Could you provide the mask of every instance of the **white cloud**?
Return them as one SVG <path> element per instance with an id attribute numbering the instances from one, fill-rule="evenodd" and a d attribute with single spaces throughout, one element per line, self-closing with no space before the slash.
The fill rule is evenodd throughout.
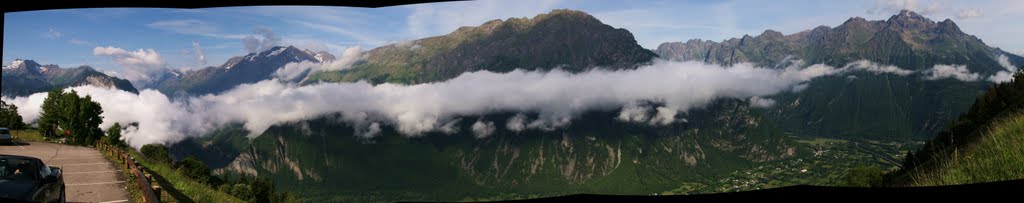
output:
<path id="1" fill-rule="evenodd" d="M 201 65 L 199 66 L 205 65 L 207 64 L 206 57 L 204 50 L 203 50 L 198 42 L 193 42 L 193 46 L 195 55 L 196 55 L 197 65 Z"/>
<path id="2" fill-rule="evenodd" d="M 771 99 L 757 96 L 752 96 L 749 100 L 751 106 L 765 108 L 773 106 L 775 103 L 775 101 Z"/>
<path id="3" fill-rule="evenodd" d="M 1024 49 L 1019 49 L 1021 50 L 1009 50 L 1007 51 L 1014 55 L 1020 56 L 1024 56 Z"/>
<path id="4" fill-rule="evenodd" d="M 221 29 L 219 25 L 207 21 L 192 19 L 182 19 L 180 20 L 170 20 L 158 21 L 145 25 L 150 28 L 169 31 L 181 34 L 202 36 L 215 38 L 230 39 L 243 39 L 246 35 L 236 34 L 227 34 L 221 33 Z"/>
<path id="5" fill-rule="evenodd" d="M 641 123 L 645 122 L 649 120 L 649 113 L 652 109 L 647 105 L 642 105 L 637 102 L 629 102 L 622 108 L 618 117 L 617 118 L 618 120 L 626 122 L 632 122 Z"/>
<path id="6" fill-rule="evenodd" d="M 361 46 L 355 46 L 346 48 L 339 58 L 324 63 L 307 61 L 289 63 L 275 71 L 274 76 L 286 81 L 291 81 L 302 75 L 304 73 L 311 73 L 321 71 L 332 71 L 349 69 L 356 62 L 363 59 L 362 49 Z"/>
<path id="7" fill-rule="evenodd" d="M 915 0 L 876 0 L 875 4 L 867 12 L 871 14 L 878 13 L 886 14 L 893 13 L 897 13 L 901 10 L 909 10 L 914 11 L 922 15 L 927 15 L 936 13 L 942 11 L 943 9 L 942 5 L 936 2 L 928 2 L 922 5 L 919 1 Z"/>
<path id="8" fill-rule="evenodd" d="M 983 14 L 981 10 L 977 8 L 972 8 L 968 9 L 964 9 L 957 13 L 956 17 L 959 19 L 966 19 L 983 16 Z"/>
<path id="9" fill-rule="evenodd" d="M 320 30 L 326 32 L 333 33 L 345 36 L 356 40 L 361 43 L 373 46 L 381 45 L 385 42 L 370 35 L 367 35 L 361 32 L 346 29 L 336 26 L 324 24 L 316 23 L 301 21 L 288 21 L 293 23 L 314 29 Z"/>
<path id="10" fill-rule="evenodd" d="M 88 41 L 82 40 L 76 38 L 72 38 L 67 42 L 73 45 L 88 45 L 92 44 L 92 43 Z"/>
<path id="11" fill-rule="evenodd" d="M 633 115 L 634 120 L 651 125 L 665 125 L 683 120 L 679 112 L 706 105 L 719 98 L 742 98 L 761 97 L 791 90 L 794 86 L 805 85 L 813 78 L 842 73 L 835 68 L 819 64 L 803 68 L 793 66 L 780 69 L 759 68 L 746 63 L 725 67 L 697 62 L 676 62 L 659 60 L 650 65 L 636 69 L 615 71 L 599 69 L 575 74 L 560 70 L 542 72 L 517 70 L 506 73 L 496 73 L 484 71 L 465 73 L 455 78 L 442 82 L 411 85 L 387 84 L 373 85 L 364 81 L 353 83 L 326 83 L 302 86 L 273 79 L 251 84 L 245 84 L 220 94 L 184 98 L 174 102 L 155 90 L 143 90 L 138 95 L 118 90 L 86 86 L 73 88 L 83 95 L 91 95 L 104 109 L 104 124 L 139 122 L 139 128 L 127 132 L 125 137 L 135 147 L 150 143 L 173 143 L 190 136 L 198 136 L 229 123 L 241 122 L 253 137 L 275 125 L 337 115 L 336 120 L 352 124 L 358 136 L 371 137 L 380 133 L 382 125 L 390 125 L 406 136 L 420 136 L 427 132 L 450 132 L 459 127 L 457 119 L 468 116 L 479 116 L 500 112 L 520 112 L 506 121 L 506 127 L 513 132 L 529 129 L 550 130 L 568 125 L 573 118 L 586 111 L 624 109 L 620 115 Z M 46 93 L 38 93 L 30 96 L 8 99 L 25 111 L 19 112 L 28 119 L 38 117 L 38 109 L 23 106 L 38 106 Z M 657 101 L 657 106 L 641 113 L 652 115 L 635 116 L 628 106 L 645 101 Z M 493 122 L 477 121 L 472 128 L 476 135 L 482 137 L 493 133 Z M 105 49 L 96 52 L 118 52 Z"/>
<path id="12" fill-rule="evenodd" d="M 653 125 L 667 125 L 672 123 L 676 121 L 676 116 L 680 110 L 673 107 L 666 107 L 656 107 L 657 112 L 651 119 L 649 122 Z"/>
<path id="13" fill-rule="evenodd" d="M 22 117 L 24 123 L 31 123 L 38 119 L 41 115 L 41 105 L 46 97 L 46 93 L 39 93 L 24 97 L 15 97 L 17 98 L 0 97 L 3 101 L 9 104 L 14 105 L 18 107 L 17 113 Z"/>
<path id="14" fill-rule="evenodd" d="M 885 73 L 898 75 L 902 76 L 906 76 L 915 72 L 911 70 L 902 69 L 898 67 L 891 65 L 885 65 L 879 64 L 866 60 L 862 59 L 851 63 L 843 67 L 845 68 L 855 70 L 865 71 L 877 74 L 881 74 Z"/>
<path id="15" fill-rule="evenodd" d="M 331 43 L 308 36 L 304 35 L 292 35 L 288 36 L 282 37 L 282 44 L 288 44 L 300 49 L 305 50 L 309 50 L 313 52 L 318 52 L 323 51 L 332 53 L 337 52 L 341 52 L 350 46 L 345 46 L 341 44 L 350 44 L 354 45 L 360 43 L 353 41 L 348 41 L 335 43 Z"/>
<path id="16" fill-rule="evenodd" d="M 461 119 L 454 119 L 448 122 L 447 122 L 439 128 L 439 131 L 446 134 L 454 134 L 459 132 L 460 128 L 457 126 Z"/>
<path id="17" fill-rule="evenodd" d="M 250 53 L 259 52 L 270 49 L 278 44 L 281 40 L 270 28 L 262 27 L 258 27 L 253 30 L 254 35 L 250 35 L 242 38 L 243 45 L 245 50 Z"/>
<path id="18" fill-rule="evenodd" d="M 62 37 L 62 33 L 58 31 L 57 31 L 53 28 L 49 28 L 48 31 L 44 32 L 42 36 L 45 38 L 52 39 L 57 39 L 61 37 Z"/>
<path id="19" fill-rule="evenodd" d="M 977 81 L 980 77 L 978 73 L 971 73 L 969 69 L 967 69 L 965 65 L 947 65 L 939 64 L 941 65 L 936 65 L 932 68 L 927 70 L 922 73 L 925 74 L 925 79 L 930 80 L 936 80 L 940 79 L 949 78 L 955 79 L 963 81 Z"/>
<path id="20" fill-rule="evenodd" d="M 157 52 L 152 49 L 139 49 L 135 51 L 129 51 L 116 47 L 108 46 L 106 47 L 95 47 L 93 50 L 93 55 L 98 56 L 105 56 L 109 57 L 116 63 L 124 68 L 120 74 L 126 79 L 133 82 L 137 86 L 142 86 L 153 78 L 155 74 L 161 73 L 166 67 L 166 63 Z"/>
<path id="21" fill-rule="evenodd" d="M 1005 55 L 1000 55 L 997 59 L 998 63 L 1004 68 L 1004 71 L 1000 71 L 993 75 L 988 78 L 988 80 L 995 83 L 999 83 L 1011 81 L 1013 78 L 1013 74 L 1017 72 L 1018 68 L 1014 65 L 1010 63 L 1008 57 Z"/>
<path id="22" fill-rule="evenodd" d="M 506 129 L 508 129 L 514 132 L 520 132 L 526 129 L 526 117 L 524 114 L 520 113 L 508 119 L 506 123 Z"/>
<path id="23" fill-rule="evenodd" d="M 133 128 L 125 131 L 123 136 L 133 147 L 140 147 L 144 144 L 153 143 L 172 143 L 182 140 L 185 135 L 197 133 L 203 125 L 200 120 L 190 120 L 194 117 L 179 103 L 173 103 L 164 95 L 154 90 L 142 90 L 139 94 L 113 89 L 91 86 L 71 87 L 81 95 L 92 95 L 92 99 L 103 107 L 103 122 L 99 128 L 105 129 L 117 122 L 124 124 L 135 122 L 140 124 L 138 128 Z M 26 98 L 20 97 L 12 99 L 19 108 L 19 114 L 23 115 L 23 119 L 27 122 L 35 122 L 39 117 L 40 107 L 46 97 L 46 93 L 36 93 Z"/>
<path id="24" fill-rule="evenodd" d="M 494 122 L 486 121 L 487 122 L 478 120 L 471 127 L 475 137 L 480 138 L 484 138 L 488 137 L 494 133 L 496 129 Z"/>

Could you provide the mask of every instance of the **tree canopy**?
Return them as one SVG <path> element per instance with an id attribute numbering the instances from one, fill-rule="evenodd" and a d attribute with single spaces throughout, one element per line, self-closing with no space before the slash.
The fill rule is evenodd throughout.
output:
<path id="1" fill-rule="evenodd" d="M 41 116 L 39 122 L 39 127 L 44 136 L 55 137 L 63 137 L 68 138 L 67 142 L 71 144 L 84 145 L 88 145 L 92 144 L 101 137 L 103 133 L 99 126 L 102 122 L 102 109 L 100 105 L 92 100 L 91 96 L 79 97 L 77 93 L 73 90 L 66 92 L 60 89 L 55 89 L 50 91 L 42 106 Z"/>
<path id="2" fill-rule="evenodd" d="M 12 104 L 7 104 L 6 102 L 0 101 L 0 127 L 4 127 L 10 129 L 21 129 L 26 126 L 23 122 L 22 118 L 17 112 L 17 107 Z"/>

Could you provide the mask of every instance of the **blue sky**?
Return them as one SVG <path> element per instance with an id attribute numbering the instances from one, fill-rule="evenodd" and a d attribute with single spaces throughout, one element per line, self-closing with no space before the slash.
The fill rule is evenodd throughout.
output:
<path id="1" fill-rule="evenodd" d="M 74 9 L 4 13 L 3 63 L 7 64 L 16 58 L 36 60 L 41 63 L 71 67 L 86 64 L 108 72 L 123 73 L 126 69 L 167 68 L 197 68 L 220 65 L 230 57 L 247 54 L 242 38 L 264 36 L 253 33 L 257 29 L 269 29 L 279 38 L 278 45 L 293 45 L 302 49 L 323 50 L 339 55 L 346 47 L 359 45 L 365 50 L 382 45 L 448 33 L 461 26 L 475 26 L 492 19 L 515 17 L 531 17 L 554 9 L 565 8 L 586 11 L 610 26 L 629 29 L 643 47 L 653 49 L 663 42 L 683 41 L 696 38 L 718 41 L 747 34 L 756 36 L 768 28 L 790 34 L 822 25 L 835 26 L 856 15 L 871 20 L 883 20 L 903 9 L 914 10 L 936 21 L 952 19 L 966 32 L 977 36 L 991 46 L 1018 53 L 1024 52 L 1024 22 L 1024 1 L 1003 0 L 997 1 L 910 0 L 890 1 L 804 1 L 637 1 L 587 0 L 511 1 L 499 0 L 421 4 L 381 8 L 319 7 L 296 6 L 235 7 L 196 9 L 124 8 Z"/>

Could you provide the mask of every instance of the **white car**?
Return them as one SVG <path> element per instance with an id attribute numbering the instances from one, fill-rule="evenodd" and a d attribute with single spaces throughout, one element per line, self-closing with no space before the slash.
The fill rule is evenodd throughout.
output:
<path id="1" fill-rule="evenodd" d="M 13 137 L 10 132 L 7 128 L 0 128 L 0 143 L 9 144 L 13 144 Z"/>

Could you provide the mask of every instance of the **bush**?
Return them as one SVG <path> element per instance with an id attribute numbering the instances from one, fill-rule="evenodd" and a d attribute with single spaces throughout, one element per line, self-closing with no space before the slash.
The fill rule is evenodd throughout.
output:
<path id="1" fill-rule="evenodd" d="M 850 171 L 846 178 L 845 177 L 847 186 L 860 187 L 864 187 L 881 186 L 883 178 L 885 172 L 880 168 L 876 166 L 862 166 L 854 168 Z"/>
<path id="2" fill-rule="evenodd" d="M 229 194 L 247 202 L 266 203 L 289 202 L 299 202 L 298 198 L 291 193 L 278 191 L 270 180 L 262 177 L 254 177 L 242 174 L 238 174 L 241 176 L 236 179 L 226 178 L 227 183 L 223 184 L 218 187 L 218 190 Z"/>
<path id="3" fill-rule="evenodd" d="M 208 183 L 210 179 L 210 171 L 205 163 L 193 157 L 190 156 L 186 158 L 179 161 L 174 164 L 175 169 L 180 173 L 199 182 L 204 183 Z"/>
<path id="4" fill-rule="evenodd" d="M 144 156 L 150 160 L 161 163 L 169 164 L 172 162 L 167 149 L 164 145 L 160 144 L 148 144 L 143 146 L 140 150 Z"/>

